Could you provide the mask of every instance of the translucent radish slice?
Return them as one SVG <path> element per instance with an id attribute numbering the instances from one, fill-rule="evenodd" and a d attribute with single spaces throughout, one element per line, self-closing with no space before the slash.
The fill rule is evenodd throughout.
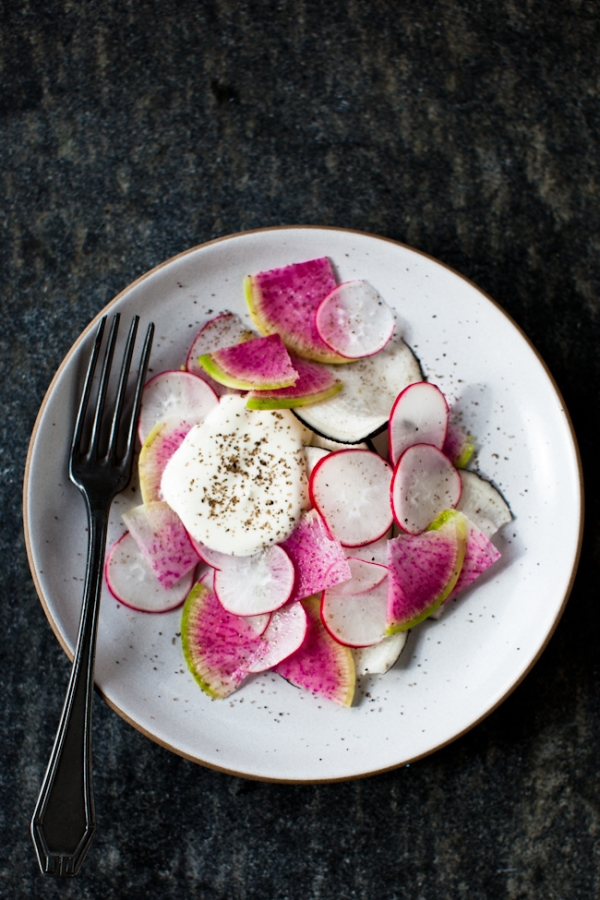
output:
<path id="1" fill-rule="evenodd" d="M 163 500 L 133 508 L 121 517 L 162 587 L 169 588 L 197 565 L 199 560 L 181 521 L 175 512 Z"/>
<path id="2" fill-rule="evenodd" d="M 481 530 L 473 522 L 468 522 L 468 528 L 464 561 L 457 582 L 448 598 L 450 600 L 457 596 L 477 579 L 502 556 L 497 549 Z"/>
<path id="3" fill-rule="evenodd" d="M 356 548 L 345 548 L 345 553 L 347 558 L 356 558 L 364 560 L 371 563 L 376 563 L 383 566 L 387 566 L 387 546 L 388 538 L 392 536 L 389 530 L 385 536 L 372 543 Z"/>
<path id="4" fill-rule="evenodd" d="M 262 642 L 247 666 L 247 671 L 251 673 L 261 672 L 276 666 L 300 648 L 306 636 L 308 624 L 307 615 L 301 603 L 296 602 L 272 613 L 268 627 L 262 635 Z"/>
<path id="5" fill-rule="evenodd" d="M 162 499 L 160 484 L 165 466 L 175 451 L 181 444 L 187 434 L 193 426 L 189 423 L 175 419 L 171 419 L 166 422 L 160 422 L 153 428 L 143 444 L 138 461 L 138 472 L 142 500 L 145 504 Z"/>
<path id="6" fill-rule="evenodd" d="M 271 614 L 267 613 L 261 615 L 240 617 L 252 630 L 257 635 L 262 635 L 268 626 L 271 619 Z M 214 576 L 216 572 L 211 568 L 201 576 L 198 580 L 204 584 L 208 589 L 214 593 Z"/>
<path id="7" fill-rule="evenodd" d="M 381 584 L 388 575 L 387 565 L 378 564 L 354 557 L 348 557 L 348 563 L 351 573 L 351 579 L 327 590 L 340 597 L 366 593 Z"/>
<path id="8" fill-rule="evenodd" d="M 311 510 L 302 516 L 291 535 L 281 545 L 294 563 L 296 578 L 291 600 L 299 600 L 321 592 L 327 588 L 351 578 L 351 571 L 340 542 L 330 534 L 325 524 L 316 510 Z"/>
<path id="9" fill-rule="evenodd" d="M 218 396 L 228 393 L 230 389 L 213 380 L 198 363 L 198 356 L 211 353 L 255 338 L 256 334 L 249 330 L 238 316 L 232 313 L 225 313 L 208 321 L 197 334 L 190 349 L 186 362 L 187 371 L 205 380 L 213 389 Z"/>
<path id="10" fill-rule="evenodd" d="M 416 444 L 407 448 L 399 459 L 394 472 L 391 484 L 391 499 L 394 519 L 403 531 L 413 534 L 421 533 L 445 510 L 455 507 L 460 500 L 462 484 L 460 475 L 448 458 L 437 448 L 429 444 Z"/>
<path id="11" fill-rule="evenodd" d="M 218 405 L 218 398 L 210 386 L 200 378 L 187 372 L 176 370 L 168 370 L 153 377 L 144 387 L 138 429 L 139 437 L 142 445 L 156 424 L 172 419 L 188 422 L 192 425 L 202 423 L 210 411 Z"/>
<path id="12" fill-rule="evenodd" d="M 294 385 L 298 379 L 298 372 L 294 369 L 289 355 L 279 335 L 275 334 L 266 337 L 258 338 L 199 357 L 199 363 L 211 378 L 226 386 L 243 390 L 274 390 Z"/>
<path id="13" fill-rule="evenodd" d="M 475 438 L 459 425 L 449 423 L 447 434 L 442 450 L 451 460 L 457 468 L 463 468 L 467 466 L 472 457 L 475 447 Z"/>
<path id="14" fill-rule="evenodd" d="M 389 502 L 389 492 L 392 470 L 388 463 L 372 451 L 353 449 L 332 452 L 317 464 L 309 479 L 309 493 L 312 504 L 324 518 L 330 530 L 344 546 L 354 547 L 371 543 L 384 535 L 392 524 L 392 514 Z"/>
<path id="15" fill-rule="evenodd" d="M 352 594 L 342 592 L 345 586 L 341 585 L 324 592 L 321 607 L 321 615 L 324 626 L 333 638 L 346 646 L 355 647 L 369 646 L 383 640 L 387 632 L 386 612 L 388 596 L 387 569 L 384 579 L 369 590 L 360 593 Z"/>
<path id="16" fill-rule="evenodd" d="M 131 534 L 127 531 L 111 548 L 107 556 L 105 567 L 105 576 L 107 585 L 114 598 L 126 606 L 139 612 L 156 613 L 168 612 L 181 606 L 192 586 L 194 574 L 192 569 L 179 581 L 169 588 L 163 587 L 157 580 L 155 575 Z"/>
<path id="17" fill-rule="evenodd" d="M 324 449 L 320 447 L 309 446 L 304 448 L 307 466 L 307 472 L 309 476 L 318 462 L 327 456 L 330 451 Z"/>
<path id="18" fill-rule="evenodd" d="M 497 489 L 489 482 L 471 471 L 461 470 L 462 494 L 456 508 L 461 511 L 489 538 L 504 525 L 511 521 L 513 517 L 507 503 Z"/>
<path id="19" fill-rule="evenodd" d="M 419 382 L 408 386 L 398 396 L 391 411 L 389 426 L 389 439 L 390 459 L 394 465 L 407 447 L 419 443 L 431 444 L 440 450 L 444 447 L 448 426 L 448 406 L 444 396 L 437 386 L 426 382 Z"/>
<path id="20" fill-rule="evenodd" d="M 252 616 L 274 611 L 284 605 L 291 596 L 294 585 L 295 573 L 293 564 L 286 552 L 279 545 L 274 545 L 264 551 L 251 557 L 230 557 L 231 562 L 215 572 L 214 583 L 215 592 L 220 602 L 227 611 L 239 616 Z"/>
<path id="21" fill-rule="evenodd" d="M 232 561 L 236 559 L 230 555 L 210 549 L 190 536 L 190 540 L 200 559 L 214 569 L 221 569 L 226 566 Z"/>
<path id="22" fill-rule="evenodd" d="M 372 674 L 385 674 L 395 663 L 399 657 L 406 643 L 408 632 L 404 631 L 387 636 L 380 642 L 371 646 L 352 650 L 357 676 Z"/>
<path id="23" fill-rule="evenodd" d="M 348 359 L 356 359 L 371 356 L 383 349 L 391 338 L 395 325 L 393 312 L 374 288 L 363 280 L 355 280 L 338 285 L 321 303 L 316 314 L 316 326 L 320 337 L 333 350 Z"/>

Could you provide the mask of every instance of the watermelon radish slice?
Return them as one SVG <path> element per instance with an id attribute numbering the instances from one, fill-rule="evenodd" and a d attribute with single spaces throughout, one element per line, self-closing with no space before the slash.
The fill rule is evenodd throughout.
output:
<path id="1" fill-rule="evenodd" d="M 170 458 L 183 441 L 192 426 L 190 423 L 170 418 L 167 422 L 160 422 L 153 428 L 143 444 L 138 461 L 138 471 L 142 502 L 145 504 L 162 499 L 160 484 L 165 466 Z"/>
<path id="2" fill-rule="evenodd" d="M 315 321 L 316 312 L 321 302 L 337 285 L 329 260 L 325 257 L 259 273 L 246 279 L 245 288 L 249 311 L 259 331 L 265 335 L 280 334 L 286 346 L 301 356 L 318 361 L 337 364 L 349 361 L 331 350 L 318 334 Z"/>
<path id="3" fill-rule="evenodd" d="M 386 615 L 388 592 L 388 573 L 387 568 L 358 560 L 349 560 L 353 576 L 351 581 L 334 587 L 325 591 L 322 596 L 321 607 L 321 616 L 324 626 L 332 637 L 344 645 L 354 647 L 367 646 L 380 642 L 386 635 Z M 381 569 L 381 574 L 374 574 L 364 569 Z M 364 585 L 369 585 L 366 589 L 360 590 Z M 354 585 L 355 591 L 350 590 Z"/>
<path id="4" fill-rule="evenodd" d="M 134 508 L 122 515 L 123 520 L 161 585 L 166 588 L 170 588 L 198 564 L 199 558 L 193 547 L 186 531 L 177 514 L 164 501 L 157 501 Z"/>
<path id="5" fill-rule="evenodd" d="M 247 401 L 247 407 L 253 409 L 268 409 L 295 408 L 318 403 L 332 396 L 342 390 L 343 384 L 330 369 L 317 362 L 306 360 L 292 354 L 291 361 L 294 369 L 297 373 L 297 380 L 293 386 L 280 388 L 274 391 L 265 389 L 251 391 Z"/>
<path id="6" fill-rule="evenodd" d="M 306 637 L 308 626 L 308 621 L 306 613 L 301 603 L 297 602 L 276 611 L 272 614 L 268 627 L 262 635 L 262 641 L 246 666 L 248 672 L 253 673 L 261 672 L 272 668 L 298 650 Z"/>
<path id="7" fill-rule="evenodd" d="M 507 503 L 499 492 L 489 481 L 485 480 L 473 472 L 466 470 L 461 470 L 462 493 L 457 508 L 465 514 L 489 539 L 504 525 L 511 521 L 513 517 Z"/>
<path id="8" fill-rule="evenodd" d="M 390 465 L 370 450 L 347 449 L 332 452 L 315 466 L 309 481 L 309 495 L 313 505 L 323 517 L 328 527 L 344 546 L 354 547 L 371 543 L 384 535 L 392 525 L 392 513 L 389 502 L 389 494 L 392 471 Z"/>
<path id="9" fill-rule="evenodd" d="M 167 588 L 160 584 L 148 562 L 130 533 L 126 532 L 120 539 L 113 544 L 107 555 L 105 566 L 105 577 L 108 588 L 116 600 L 128 607 L 139 612 L 160 613 L 172 611 L 183 603 L 193 583 L 194 572 L 191 570 L 173 585 Z"/>
<path id="10" fill-rule="evenodd" d="M 279 335 L 274 334 L 267 337 L 259 338 L 199 356 L 198 362 L 209 376 L 223 385 L 241 390 L 273 390 L 294 385 L 299 377 L 292 365 L 290 357 Z"/>
<path id="11" fill-rule="evenodd" d="M 464 561 L 456 585 L 447 599 L 453 599 L 469 586 L 495 562 L 502 556 L 497 549 L 481 530 L 467 519 L 468 527 Z"/>
<path id="12" fill-rule="evenodd" d="M 316 313 L 316 326 L 318 334 L 331 350 L 349 359 L 356 359 L 371 356 L 383 349 L 391 338 L 395 324 L 393 312 L 374 288 L 363 280 L 354 280 L 339 285 L 323 299 Z"/>
<path id="13" fill-rule="evenodd" d="M 302 604 L 307 614 L 308 622 L 307 634 L 301 648 L 275 667 L 275 671 L 295 686 L 306 689 L 318 697 L 334 701 L 343 706 L 351 707 L 355 688 L 355 672 L 352 654 L 349 648 L 340 644 L 331 637 L 323 626 L 320 616 L 320 600 L 318 596 L 304 599 Z"/>
<path id="14" fill-rule="evenodd" d="M 456 468 L 462 469 L 466 467 L 471 459 L 475 448 L 475 438 L 460 426 L 453 423 L 449 423 L 446 438 L 442 448 L 445 455 L 452 461 Z"/>
<path id="15" fill-rule="evenodd" d="M 460 499 L 462 488 L 460 475 L 448 458 L 434 446 L 429 444 L 414 444 L 406 449 L 398 461 L 391 481 L 391 500 L 394 519 L 401 528 L 410 534 L 418 534 L 425 530 L 431 522 L 445 510 L 456 506 Z"/>
<path id="16" fill-rule="evenodd" d="M 266 550 L 250 557 L 230 557 L 230 562 L 214 572 L 214 590 L 220 602 L 227 611 L 240 616 L 253 616 L 274 611 L 284 605 L 291 596 L 295 579 L 294 565 L 284 549 L 277 545 L 273 545 Z"/>
<path id="17" fill-rule="evenodd" d="M 198 363 L 198 357 L 219 350 L 253 339 L 258 336 L 246 327 L 240 318 L 235 314 L 228 312 L 216 317 L 205 323 L 196 336 L 189 351 L 186 362 L 186 370 L 206 381 L 219 397 L 230 390 L 212 379 Z"/>
<path id="18" fill-rule="evenodd" d="M 387 611 L 387 633 L 407 630 L 427 618 L 449 595 L 457 582 L 464 559 L 468 524 L 466 517 L 455 510 L 446 510 L 434 521 L 426 532 L 418 535 L 400 535 L 388 542 L 388 565 L 389 569 Z"/>
<path id="19" fill-rule="evenodd" d="M 419 364 L 412 352 L 399 335 L 395 335 L 385 348 L 375 355 L 353 362 L 343 368 L 344 388 L 339 393 L 317 404 L 295 410 L 295 414 L 315 432 L 327 438 L 344 443 L 358 444 L 386 427 L 392 407 L 399 393 L 411 383 L 424 380 Z"/>
<path id="20" fill-rule="evenodd" d="M 351 571 L 340 542 L 330 534 L 316 510 L 311 510 L 302 516 L 292 533 L 281 545 L 293 562 L 296 574 L 296 578 L 291 600 L 298 600 L 321 592 L 327 588 L 351 578 Z"/>
<path id="21" fill-rule="evenodd" d="M 180 370 L 169 370 L 158 374 L 149 380 L 144 388 L 138 426 L 139 441 L 143 444 L 156 424 L 171 419 L 188 422 L 192 425 L 202 423 L 209 412 L 218 405 L 218 398 L 210 386 L 199 377 Z"/>
<path id="22" fill-rule="evenodd" d="M 431 444 L 440 450 L 444 447 L 448 426 L 448 406 L 444 396 L 437 386 L 426 382 L 418 382 L 408 386 L 399 395 L 392 408 L 389 425 L 389 446 L 390 460 L 394 465 L 408 447 L 417 443 Z"/>
<path id="23" fill-rule="evenodd" d="M 271 619 L 271 613 L 260 614 L 262 615 L 248 616 L 242 616 L 243 620 L 250 626 L 255 634 L 262 635 L 268 626 Z M 214 593 L 214 577 L 215 573 L 211 568 L 198 579 L 200 581 Z"/>
<path id="24" fill-rule="evenodd" d="M 364 648 L 356 648 L 352 650 L 357 677 L 372 674 L 385 674 L 395 663 L 399 657 L 406 643 L 408 632 L 404 631 L 388 635 L 378 643 Z"/>

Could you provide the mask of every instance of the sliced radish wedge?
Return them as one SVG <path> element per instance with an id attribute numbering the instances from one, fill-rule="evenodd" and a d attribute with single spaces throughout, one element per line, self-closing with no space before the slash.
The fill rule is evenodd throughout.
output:
<path id="1" fill-rule="evenodd" d="M 134 508 L 122 515 L 125 524 L 161 585 L 167 589 L 171 587 L 198 564 L 199 558 L 177 514 L 163 501 L 157 501 Z"/>
<path id="2" fill-rule="evenodd" d="M 469 586 L 495 562 L 502 556 L 497 549 L 481 530 L 472 522 L 468 521 L 468 529 L 464 561 L 457 581 L 447 600 L 453 599 Z"/>
<path id="3" fill-rule="evenodd" d="M 198 363 L 198 357 L 240 343 L 254 339 L 257 335 L 247 328 L 240 318 L 232 313 L 225 313 L 207 321 L 195 337 L 187 357 L 186 366 L 187 371 L 207 381 L 217 395 L 221 396 L 230 390 L 226 387 L 213 380 Z"/>
<path id="4" fill-rule="evenodd" d="M 318 596 L 304 599 L 302 604 L 307 614 L 308 626 L 306 637 L 299 649 L 275 667 L 275 671 L 295 686 L 303 688 L 321 698 L 331 700 L 347 707 L 351 706 L 354 695 L 355 683 L 355 672 L 352 654 L 349 648 L 342 645 L 331 637 L 323 626 L 320 616 L 320 600 Z"/>
<path id="5" fill-rule="evenodd" d="M 316 510 L 311 510 L 302 515 L 292 534 L 280 544 L 294 563 L 296 578 L 291 600 L 298 600 L 319 593 L 327 588 L 351 578 L 351 571 L 340 542 L 330 534 L 325 524 Z"/>
<path id="6" fill-rule="evenodd" d="M 485 480 L 473 472 L 466 470 L 461 470 L 462 493 L 456 508 L 461 511 L 489 538 L 504 525 L 511 521 L 513 517 L 507 503 L 499 492 L 489 481 Z"/>
<path id="7" fill-rule="evenodd" d="M 389 425 L 389 441 L 390 459 L 394 465 L 408 446 L 418 443 L 430 444 L 442 451 L 446 437 L 448 425 L 448 406 L 444 396 L 437 386 L 426 382 L 418 382 L 407 387 L 399 395 L 392 408 Z"/>
<path id="8" fill-rule="evenodd" d="M 387 547 L 388 537 L 392 537 L 389 530 L 386 535 L 376 541 L 358 548 L 345 548 L 345 553 L 347 558 L 356 558 L 364 560 L 371 563 L 376 563 L 383 566 L 387 566 Z"/>
<path id="9" fill-rule="evenodd" d="M 145 504 L 162 499 L 160 484 L 165 466 L 175 451 L 181 444 L 193 425 L 187 422 L 176 419 L 171 419 L 159 423 L 153 428 L 143 444 L 139 457 L 138 464 L 139 479 L 142 502 Z"/>
<path id="10" fill-rule="evenodd" d="M 200 356 L 198 361 L 209 376 L 223 385 L 241 390 L 274 390 L 294 385 L 298 379 L 298 372 L 294 369 L 289 355 L 279 335 L 275 334 L 260 338 Z"/>
<path id="11" fill-rule="evenodd" d="M 387 627 L 388 633 L 407 630 L 427 618 L 449 595 L 456 583 L 464 560 L 468 522 L 465 516 L 455 510 L 448 510 L 436 519 L 427 531 L 417 535 L 400 535 L 388 542 L 388 559 L 389 575 L 388 584 Z"/>
<path id="12" fill-rule="evenodd" d="M 392 470 L 388 463 L 372 451 L 353 449 L 332 452 L 315 466 L 309 481 L 309 493 L 312 504 L 323 517 L 329 528 L 343 545 L 353 547 L 371 543 L 384 535 L 392 523 L 392 514 L 389 503 L 389 493 Z"/>
<path id="13" fill-rule="evenodd" d="M 191 569 L 186 575 L 169 588 L 163 587 L 157 580 L 155 575 L 131 534 L 127 531 L 111 548 L 107 556 L 105 567 L 105 577 L 108 588 L 115 599 L 132 609 L 140 612 L 155 613 L 167 612 L 175 609 L 183 603 L 192 586 L 194 573 Z"/>
<path id="14" fill-rule="evenodd" d="M 374 288 L 363 280 L 354 280 L 339 285 L 323 299 L 316 313 L 316 326 L 319 336 L 332 350 L 349 359 L 356 359 L 371 356 L 383 349 L 391 338 L 395 325 L 393 312 Z"/>
<path id="15" fill-rule="evenodd" d="M 451 460 L 456 467 L 461 469 L 467 466 L 473 455 L 475 447 L 475 438 L 459 425 L 449 423 L 447 434 L 442 450 Z"/>
<path id="16" fill-rule="evenodd" d="M 330 369 L 317 362 L 303 359 L 292 353 L 290 357 L 293 368 L 297 374 L 297 380 L 293 385 L 275 390 L 263 389 L 250 391 L 247 402 L 248 409 L 268 409 L 295 408 L 318 403 L 334 395 L 343 389 L 343 384 Z"/>
<path id="17" fill-rule="evenodd" d="M 263 640 L 246 667 L 248 672 L 257 673 L 274 667 L 300 648 L 307 634 L 308 622 L 306 613 L 301 603 L 297 602 L 276 611 L 272 614 L 268 627 L 261 636 Z"/>
<path id="18" fill-rule="evenodd" d="M 460 475 L 448 458 L 434 446 L 429 444 L 414 444 L 406 449 L 398 461 L 391 481 L 391 500 L 394 519 L 402 529 L 410 534 L 418 534 L 425 530 L 433 520 L 445 510 L 455 507 L 460 499 L 462 488 Z"/>
<path id="19" fill-rule="evenodd" d="M 252 616 L 270 612 L 283 606 L 291 596 L 295 579 L 294 565 L 284 549 L 275 544 L 261 553 L 248 557 L 230 557 L 231 562 L 214 572 L 214 590 L 220 602 L 227 611 L 239 616 Z"/>
<path id="20" fill-rule="evenodd" d="M 370 564 L 360 560 L 349 560 L 354 575 L 350 582 L 331 588 L 323 593 L 321 608 L 321 618 L 330 635 L 344 645 L 354 647 L 368 646 L 380 642 L 386 635 L 387 622 L 386 615 L 388 592 L 388 573 L 387 568 Z M 381 569 L 384 576 L 373 585 L 373 576 L 367 582 L 365 573 L 360 572 L 359 566 Z M 370 585 L 366 590 L 360 590 L 361 583 Z M 349 589 L 353 584 L 358 590 L 353 594 Z"/>
<path id="21" fill-rule="evenodd" d="M 138 433 L 142 445 L 156 424 L 172 419 L 188 422 L 192 425 L 202 423 L 210 411 L 218 405 L 218 398 L 210 386 L 199 377 L 180 370 L 170 370 L 158 374 L 148 381 L 144 388 L 138 426 Z"/>
<path id="22" fill-rule="evenodd" d="M 348 596 L 367 593 L 382 583 L 388 575 L 387 565 L 370 562 L 356 557 L 348 557 L 348 563 L 351 573 L 351 579 L 330 588 L 325 592 L 332 591 L 336 597 Z"/>
<path id="23" fill-rule="evenodd" d="M 366 647 L 352 649 L 357 676 L 372 674 L 384 674 L 394 665 L 406 643 L 408 632 L 404 631 L 387 636 L 379 643 Z"/>

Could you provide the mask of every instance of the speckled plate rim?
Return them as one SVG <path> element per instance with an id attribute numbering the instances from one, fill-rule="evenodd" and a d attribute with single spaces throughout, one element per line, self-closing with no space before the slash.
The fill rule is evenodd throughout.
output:
<path id="1" fill-rule="evenodd" d="M 399 241 L 362 231 L 331 226 L 305 225 L 284 225 L 250 230 L 227 235 L 192 247 L 164 261 L 146 272 L 129 284 L 96 315 L 76 340 L 58 368 L 46 392 L 36 419 L 29 444 L 24 473 L 23 498 L 23 520 L 27 556 L 35 588 L 48 621 L 65 654 L 72 661 L 72 654 L 57 626 L 44 593 L 36 569 L 31 538 L 29 516 L 29 485 L 33 451 L 45 410 L 56 384 L 75 353 L 101 319 L 129 292 L 159 271 L 186 256 L 213 245 L 248 235 L 280 231 L 307 230 L 339 232 L 373 239 L 400 247 L 426 259 L 447 270 L 473 288 L 489 303 L 493 305 L 521 336 L 544 371 L 562 408 L 570 434 L 577 467 L 579 486 L 579 518 L 576 551 L 573 557 L 570 578 L 564 596 L 543 642 L 529 664 L 505 692 L 478 717 L 446 740 L 440 742 L 426 751 L 396 762 L 392 765 L 363 772 L 349 776 L 307 779 L 279 778 L 242 772 L 205 761 L 176 747 L 149 731 L 125 712 L 100 689 L 96 688 L 109 707 L 134 728 L 164 748 L 190 761 L 223 773 L 252 780 L 276 783 L 310 784 L 343 782 L 385 773 L 430 755 L 459 739 L 479 724 L 500 706 L 521 683 L 537 662 L 547 646 L 562 616 L 574 584 L 582 548 L 584 520 L 584 503 L 583 474 L 579 447 L 571 418 L 555 379 L 541 355 L 522 329 L 502 307 L 473 281 L 438 259 Z"/>

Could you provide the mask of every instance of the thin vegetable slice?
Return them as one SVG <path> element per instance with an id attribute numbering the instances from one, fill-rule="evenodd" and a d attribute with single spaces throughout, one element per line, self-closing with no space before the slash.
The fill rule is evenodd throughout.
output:
<path id="1" fill-rule="evenodd" d="M 385 674 L 395 663 L 399 657 L 406 643 L 408 632 L 404 631 L 387 636 L 379 643 L 366 647 L 352 649 L 357 676 L 373 674 Z"/>
<path id="2" fill-rule="evenodd" d="M 429 444 L 414 444 L 406 449 L 398 461 L 391 481 L 391 501 L 394 519 L 402 529 L 410 534 L 418 534 L 425 530 L 431 522 L 445 510 L 456 506 L 461 497 L 462 485 L 460 475 L 448 458 L 434 446 Z"/>
<path id="3" fill-rule="evenodd" d="M 218 398 L 210 386 L 200 378 L 182 370 L 170 370 L 159 373 L 149 380 L 144 388 L 138 426 L 139 441 L 143 444 L 156 424 L 172 419 L 188 422 L 193 425 L 203 422 L 209 412 L 218 405 Z"/>
<path id="4" fill-rule="evenodd" d="M 511 521 L 513 517 L 508 505 L 500 493 L 492 484 L 475 473 L 467 470 L 461 470 L 462 493 L 456 508 L 461 511 L 489 538 L 504 525 Z"/>
<path id="5" fill-rule="evenodd" d="M 351 578 L 351 571 L 340 542 L 331 535 L 317 511 L 313 509 L 303 514 L 292 533 L 281 545 L 293 562 L 296 574 L 296 579 L 291 600 L 299 600 L 322 591 L 327 588 Z"/>
<path id="6" fill-rule="evenodd" d="M 302 407 L 322 402 L 342 390 L 343 384 L 332 371 L 319 363 L 303 359 L 295 354 L 291 354 L 292 365 L 297 374 L 297 380 L 293 386 L 281 388 L 277 390 L 254 390 L 250 392 L 247 402 L 247 407 L 253 409 L 274 409 Z"/>
<path id="7" fill-rule="evenodd" d="M 352 647 L 361 647 L 379 643 L 386 635 L 387 624 L 386 616 L 388 593 L 388 574 L 386 568 L 367 563 L 361 560 L 349 560 L 353 575 L 352 581 L 332 588 L 323 593 L 321 608 L 321 617 L 324 625 L 331 636 L 342 644 Z M 361 590 L 357 570 L 359 566 L 379 569 L 383 570 L 383 577 L 366 590 Z M 359 589 L 354 592 L 349 590 L 356 578 L 357 582 L 354 586 Z"/>
<path id="8" fill-rule="evenodd" d="M 268 337 L 260 338 L 199 356 L 198 362 L 210 377 L 223 385 L 241 390 L 274 390 L 294 385 L 298 379 L 298 373 L 292 365 L 290 357 L 279 335 L 274 334 Z"/>
<path id="9" fill-rule="evenodd" d="M 123 520 L 161 585 L 166 588 L 171 587 L 198 564 L 198 556 L 181 521 L 175 512 L 164 501 L 156 501 L 135 508 L 123 514 Z"/>
<path id="10" fill-rule="evenodd" d="M 187 574 L 170 587 L 164 587 L 157 579 L 155 574 L 130 533 L 126 532 L 120 539 L 113 544 L 107 555 L 105 566 L 105 577 L 108 588 L 115 599 L 134 610 L 149 613 L 162 613 L 174 610 L 183 603 L 193 583 L 194 571 L 190 570 Z"/>
<path id="11" fill-rule="evenodd" d="M 252 616 L 270 612 L 280 608 L 289 600 L 294 586 L 295 576 L 294 565 L 284 549 L 276 544 L 261 553 L 248 557 L 229 557 L 230 561 L 215 572 L 214 581 L 214 590 L 219 600 L 227 611 L 237 615 Z"/>
<path id="12" fill-rule="evenodd" d="M 382 350 L 392 337 L 395 323 L 392 310 L 374 288 L 363 280 L 354 280 L 339 285 L 322 301 L 316 313 L 316 325 L 319 336 L 335 352 L 349 359 L 358 359 L 371 356 Z"/>
<path id="13" fill-rule="evenodd" d="M 142 500 L 144 504 L 163 499 L 160 487 L 163 471 L 168 461 L 181 444 L 189 431 L 193 427 L 191 423 L 175 419 L 170 419 L 165 422 L 160 422 L 153 428 L 143 444 L 138 461 L 139 482 Z"/>
<path id="14" fill-rule="evenodd" d="M 299 649 L 306 637 L 308 626 L 308 620 L 304 608 L 300 602 L 295 602 L 275 611 L 272 615 L 268 626 L 262 635 L 262 642 L 247 664 L 247 671 L 253 673 L 265 671 L 274 667 Z"/>
<path id="15" fill-rule="evenodd" d="M 197 334 L 192 344 L 186 360 L 186 368 L 188 372 L 200 377 L 210 385 L 218 396 L 228 393 L 230 389 L 212 379 L 198 362 L 198 357 L 240 343 L 254 339 L 257 335 L 248 328 L 236 314 L 226 312 L 206 322 Z"/>
<path id="16" fill-rule="evenodd" d="M 398 396 L 392 408 L 389 425 L 389 449 L 391 461 L 394 465 L 408 447 L 417 443 L 431 444 L 440 450 L 444 447 L 448 426 L 448 406 L 444 396 L 437 386 L 426 382 L 418 382 L 407 387 Z"/>

